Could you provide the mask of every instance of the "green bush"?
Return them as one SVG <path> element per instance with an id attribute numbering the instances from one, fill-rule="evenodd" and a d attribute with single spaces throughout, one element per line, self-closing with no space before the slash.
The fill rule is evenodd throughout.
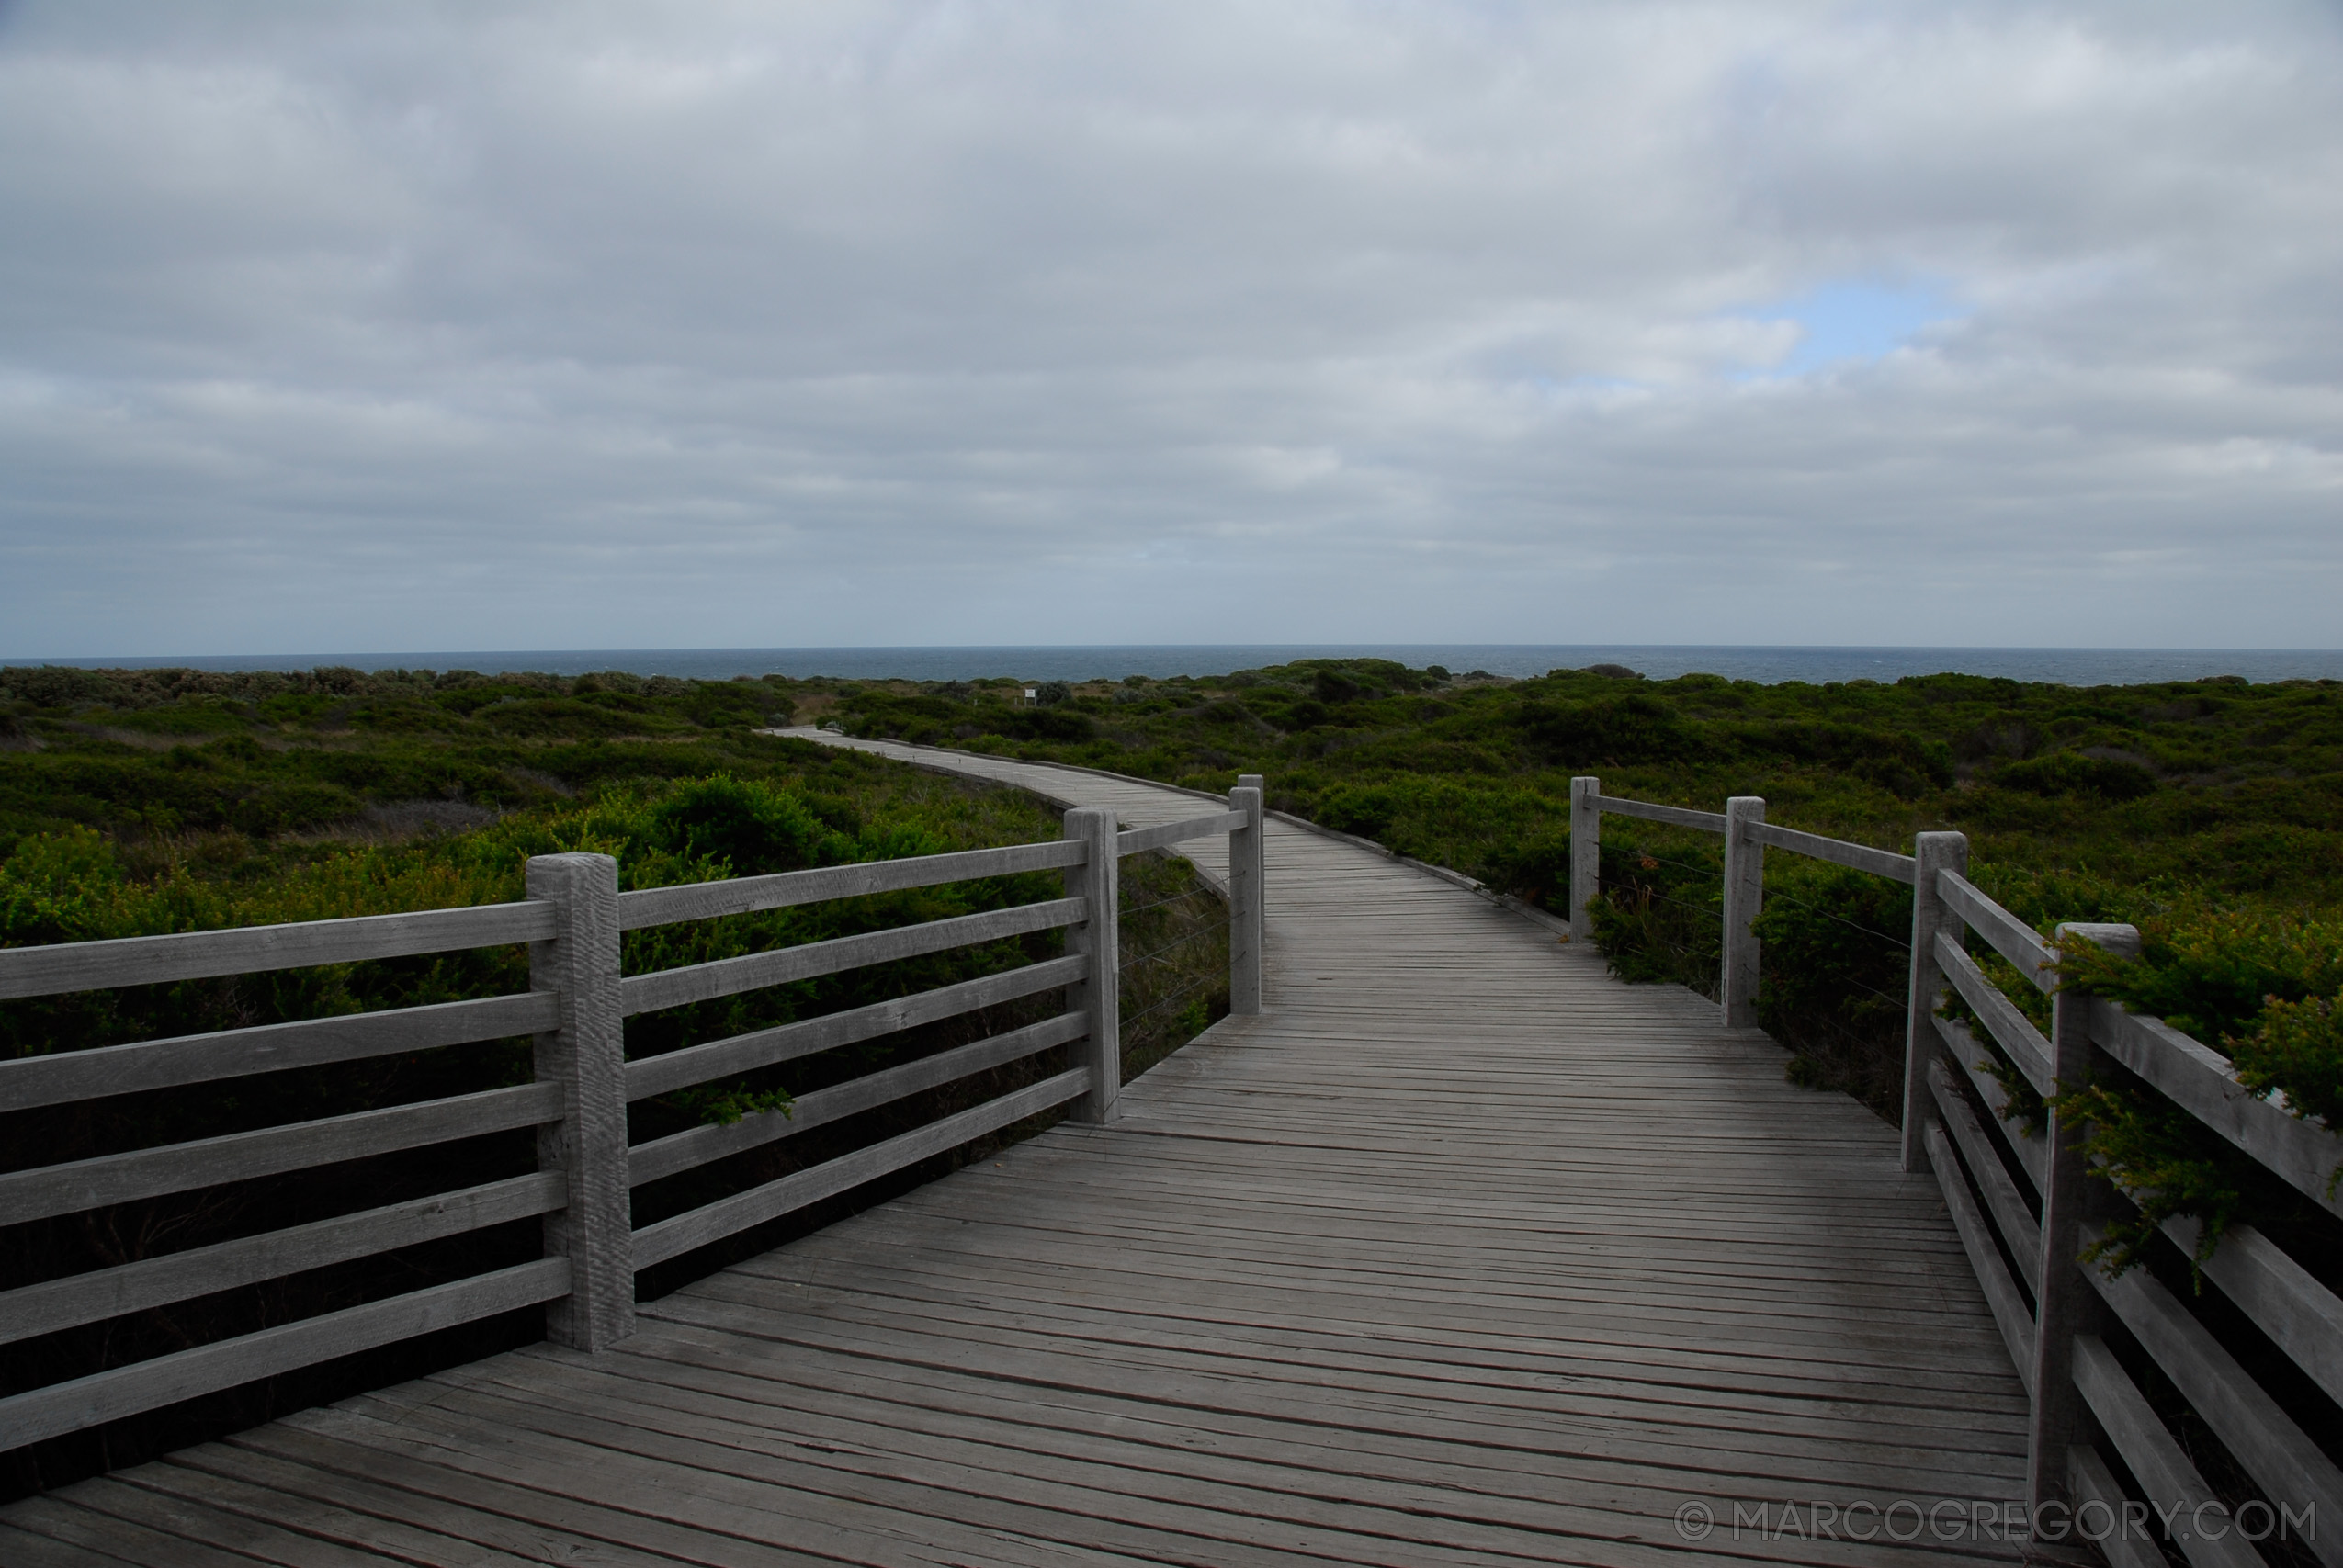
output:
<path id="1" fill-rule="evenodd" d="M 2188 901 L 2180 908 L 2147 914 L 2139 921 L 2143 949 L 2136 958 L 2122 958 L 2086 942 L 2068 943 L 2060 954 L 2071 985 L 2153 1015 L 2229 1055 L 2241 1082 L 2257 1095 L 2281 1096 L 2292 1114 L 2343 1131 L 2343 1027 L 2337 1015 L 2343 999 L 2343 920 Z M 2200 1265 L 2238 1214 L 2267 1204 L 2268 1178 L 2249 1157 L 2132 1076 L 2117 1071 L 2089 1083 L 2061 1086 L 2055 1102 L 2063 1118 L 2091 1124 L 2086 1148 L 2096 1164 L 2138 1205 L 2138 1215 L 2114 1224 L 2092 1256 L 2116 1273 L 2135 1264 L 2163 1219 L 2184 1213 L 2201 1220 Z M 2338 1144 L 2329 1190 L 2343 1178 L 2343 1144 Z"/>
<path id="2" fill-rule="evenodd" d="M 1912 916 L 1912 890 L 1898 883 L 1851 869 L 1788 855 L 1770 856 L 1764 905 L 1752 928 L 1763 945 L 1757 1005 L 1760 1024 L 1794 1053 L 1786 1071 L 1794 1082 L 1849 1093 L 1892 1121 L 1900 1114 L 1908 987 L 1908 942 Z"/>
<path id="3" fill-rule="evenodd" d="M 855 846 L 847 835 L 832 830 L 799 796 L 766 783 L 741 780 L 723 773 L 682 784 L 652 808 L 647 839 L 658 849 L 686 860 L 723 866 L 725 874 L 744 876 L 787 871 L 854 859 Z"/>
<path id="4" fill-rule="evenodd" d="M 1632 983 L 1681 983 L 1713 998 L 1716 997 L 1722 961 L 1722 858 L 1720 850 L 1703 841 L 1684 841 L 1657 834 L 1655 845 L 1624 831 L 1606 834 L 1600 852 L 1600 896 L 1589 905 L 1594 941 L 1613 973 Z"/>
<path id="5" fill-rule="evenodd" d="M 2111 801 L 2138 800 L 2156 792 L 2156 778 L 2146 769 L 2132 761 L 2061 753 L 2034 760 L 2008 764 L 1994 771 L 1993 782 L 1999 786 L 2043 795 L 2094 795 Z"/>

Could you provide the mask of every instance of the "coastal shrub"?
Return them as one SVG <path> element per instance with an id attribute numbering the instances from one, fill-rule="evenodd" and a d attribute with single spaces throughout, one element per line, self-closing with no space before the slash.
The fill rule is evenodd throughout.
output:
<path id="1" fill-rule="evenodd" d="M 2343 1132 L 2343 919 L 2190 902 L 2141 917 L 2142 952 L 2123 958 L 2085 942 L 2068 942 L 2060 953 L 2070 985 L 2156 1016 L 2228 1055 L 2241 1083 L 2258 1095 L 2281 1096 L 2292 1114 Z M 2091 1124 L 2086 1147 L 2096 1164 L 2138 1205 L 2138 1214 L 2117 1221 L 2091 1256 L 2117 1273 L 2134 1265 L 2165 1218 L 2186 1213 L 2202 1221 L 2197 1262 L 2208 1258 L 2241 1208 L 2271 1206 L 2253 1194 L 2270 1186 L 2267 1174 L 2227 1142 L 2125 1072 L 2111 1069 L 2083 1084 L 2061 1086 L 2055 1102 L 2064 1117 Z M 2343 1179 L 2343 1140 L 2338 1140 L 2328 1190 Z"/>
<path id="2" fill-rule="evenodd" d="M 1912 891 L 1904 885 L 1847 868 L 1785 854 L 1769 856 L 1763 908 L 1752 926 L 1763 947 L 1756 1007 L 1760 1026 L 1794 1052 L 1786 1070 L 1794 1082 L 1846 1092 L 1892 1120 L 1900 1111 L 1908 982 L 1908 942 L 1912 916 Z"/>
<path id="3" fill-rule="evenodd" d="M 1993 782 L 1999 786 L 2043 795 L 2092 795 L 2112 801 L 2136 800 L 2155 793 L 2156 780 L 2150 772 L 2134 761 L 2058 753 L 2050 756 L 2008 764 L 1994 771 Z"/>
<path id="4" fill-rule="evenodd" d="M 772 784 L 721 773 L 682 784 L 651 809 L 650 842 L 671 854 L 723 867 L 725 874 L 741 876 L 783 872 L 855 858 L 855 846 L 846 834 L 832 831 L 798 795 Z"/>
<path id="5" fill-rule="evenodd" d="M 1703 675 L 1658 680 L 1564 669 L 1531 680 L 1410 671 L 1387 660 L 1308 660 L 1223 676 L 1146 680 L 1026 710 L 1019 682 L 689 681 L 446 672 L 0 670 L 0 852 L 85 829 L 110 843 L 126 886 L 217 890 L 305 877 L 334 836 L 443 808 L 503 817 L 464 840 L 480 855 L 504 833 L 621 845 L 630 878 L 682 878 L 732 861 L 875 852 L 864 822 L 819 803 L 872 800 L 870 778 L 838 771 L 877 764 L 753 734 L 773 710 L 815 713 L 850 730 L 1111 769 L 1218 792 L 1243 771 L 1267 774 L 1273 804 L 1556 908 L 1567 885 L 1569 776 L 1593 771 L 1606 793 L 1713 808 L 1736 793 L 1766 796 L 1775 822 L 1889 847 L 1948 825 L 1970 834 L 1972 879 L 2039 931 L 2066 919 L 2134 921 L 2150 938 L 2141 966 L 2089 982 L 2188 1029 L 2303 1109 L 2315 1099 L 2338 983 L 2329 972 L 2343 879 L 2343 682 L 2202 681 L 2085 689 L 1946 673 L 1898 681 L 1764 684 Z M 1798 856 L 1770 855 L 1760 1010 L 1803 1081 L 1846 1089 L 1892 1116 L 1895 1100 L 1873 1090 L 1891 1056 L 1886 951 L 1794 900 L 1902 936 L 1895 886 L 1855 875 L 1803 888 Z M 1715 885 L 1667 863 L 1711 867 L 1715 851 L 1608 820 L 1599 942 L 1621 973 L 1714 987 Z M 676 830 L 653 822 L 663 780 L 776 780 L 822 827 L 819 841 L 754 812 Z M 2187 1151 L 2145 1129 L 2133 1140 L 2141 1170 L 2162 1159 L 2172 1191 Z M 1982 954 L 2029 1015 L 2046 1018 L 2046 998 Z M 27 864 L 74 853 L 50 841 Z"/>
<path id="6" fill-rule="evenodd" d="M 1640 693 L 1588 702 L 1561 703 L 1534 700 L 1520 704 L 1511 716 L 1534 753 L 1557 765 L 1612 765 L 1674 761 L 1694 753 L 1699 740 L 1671 708 Z"/>
<path id="7" fill-rule="evenodd" d="M 1057 813 L 1013 792 L 975 789 L 855 754 L 761 739 L 734 752 L 735 768 L 679 778 L 622 773 L 461 831 L 420 830 L 389 841 L 322 841 L 235 831 L 108 833 L 90 824 L 45 822 L 13 838 L 0 864 L 0 946 L 81 941 L 506 901 L 520 897 L 527 856 L 575 849 L 617 854 L 627 888 L 1057 837 Z M 0 1254 L 0 1290 L 516 1174 L 534 1165 L 531 1134 L 502 1134 L 8 1228 Z M 496 1088 L 531 1076 L 531 1042 L 517 1039 L 330 1065 L 0 1116 L 10 1167 L 36 1166 Z M 508 947 L 0 1002 L 0 1058 L 526 990 L 527 950 Z M 534 1223 L 497 1228 L 0 1348 L 0 1392 L 24 1388 L 532 1258 L 539 1247 Z M 0 1492 L 20 1493 L 534 1337 L 535 1315 L 526 1313 L 301 1372 L 11 1455 Z M 1057 897 L 1056 875 L 1028 874 L 626 933 L 621 957 L 630 974 Z M 1055 954 L 1061 938 L 1050 931 L 628 1019 L 625 1047 L 633 1057 L 852 1007 Z M 634 1142 L 750 1115 L 787 1112 L 798 1093 L 1042 1018 L 1057 1001 L 1045 996 L 634 1105 Z M 639 1189 L 637 1220 L 646 1224 L 920 1124 L 1053 1069 L 1037 1058 Z M 653 1294 L 712 1265 L 682 1259 L 643 1278 Z M 1190 997 L 1149 1023 L 1159 1050 L 1172 1047 Z M 620 749 L 589 744 L 572 772 L 624 768 Z M 782 1224 L 808 1228 L 863 1200 L 840 1199 Z M 648 748 L 639 760 L 688 767 L 690 748 Z M 115 800 L 106 816 L 118 828 L 129 802 Z M 770 1226 L 740 1246 L 773 1246 Z M 531 760 L 560 763 L 550 744 Z"/>
<path id="8" fill-rule="evenodd" d="M 1606 834 L 1600 850 L 1600 891 L 1589 906 L 1594 941 L 1613 972 L 1631 983 L 1679 983 L 1713 998 L 1717 995 L 1722 961 L 1722 852 L 1703 842 L 1614 831 Z"/>

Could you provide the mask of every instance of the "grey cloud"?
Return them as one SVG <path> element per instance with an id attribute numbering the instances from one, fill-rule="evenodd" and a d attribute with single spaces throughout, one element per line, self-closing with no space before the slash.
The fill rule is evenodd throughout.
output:
<path id="1" fill-rule="evenodd" d="M 227 7 L 22 6 L 0 28 L 0 604 L 9 655 L 481 647 L 1353 638 L 2332 645 L 2343 561 L 2342 343 L 2331 280 L 2343 273 L 2343 38 L 2315 7 L 1863 6 L 1049 6 Z M 1749 310 L 1849 278 L 1921 281 L 1956 313 L 1886 357 L 1771 379 L 1796 333 Z"/>

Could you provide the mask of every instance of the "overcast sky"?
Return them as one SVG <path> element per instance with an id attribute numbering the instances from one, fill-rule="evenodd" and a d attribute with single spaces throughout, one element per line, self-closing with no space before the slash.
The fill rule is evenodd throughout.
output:
<path id="1" fill-rule="evenodd" d="M 653 647 L 1366 640 L 2337 647 L 2343 635 L 2343 13 L 2335 4 L 1166 4 L 159 5 L 0 3 L 0 656 Z"/>

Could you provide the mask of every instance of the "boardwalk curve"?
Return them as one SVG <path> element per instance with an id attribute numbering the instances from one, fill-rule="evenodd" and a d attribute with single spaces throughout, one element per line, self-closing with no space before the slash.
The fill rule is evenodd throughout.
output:
<path id="1" fill-rule="evenodd" d="M 1970 1505 L 2023 1496 L 2026 1400 L 1930 1178 L 1899 1173 L 1894 1133 L 1851 1101 L 1783 1083 L 1779 1048 L 1681 989 L 1619 985 L 1594 954 L 1422 871 L 1296 827 L 1271 825 L 1266 1010 L 1224 1022 L 1125 1090 L 1118 1124 L 1060 1127 L 996 1158 L 650 1303 L 633 1337 L 599 1357 L 538 1346 L 301 1416 L 0 1511 L 0 1562 L 52 1562 L 927 1564 L 1672 1564 L 1711 1560 L 1860 1564 L 2018 1560 Z M 1133 780 L 875 742 L 846 742 L 1155 823 L 1194 815 L 1194 797 Z"/>

